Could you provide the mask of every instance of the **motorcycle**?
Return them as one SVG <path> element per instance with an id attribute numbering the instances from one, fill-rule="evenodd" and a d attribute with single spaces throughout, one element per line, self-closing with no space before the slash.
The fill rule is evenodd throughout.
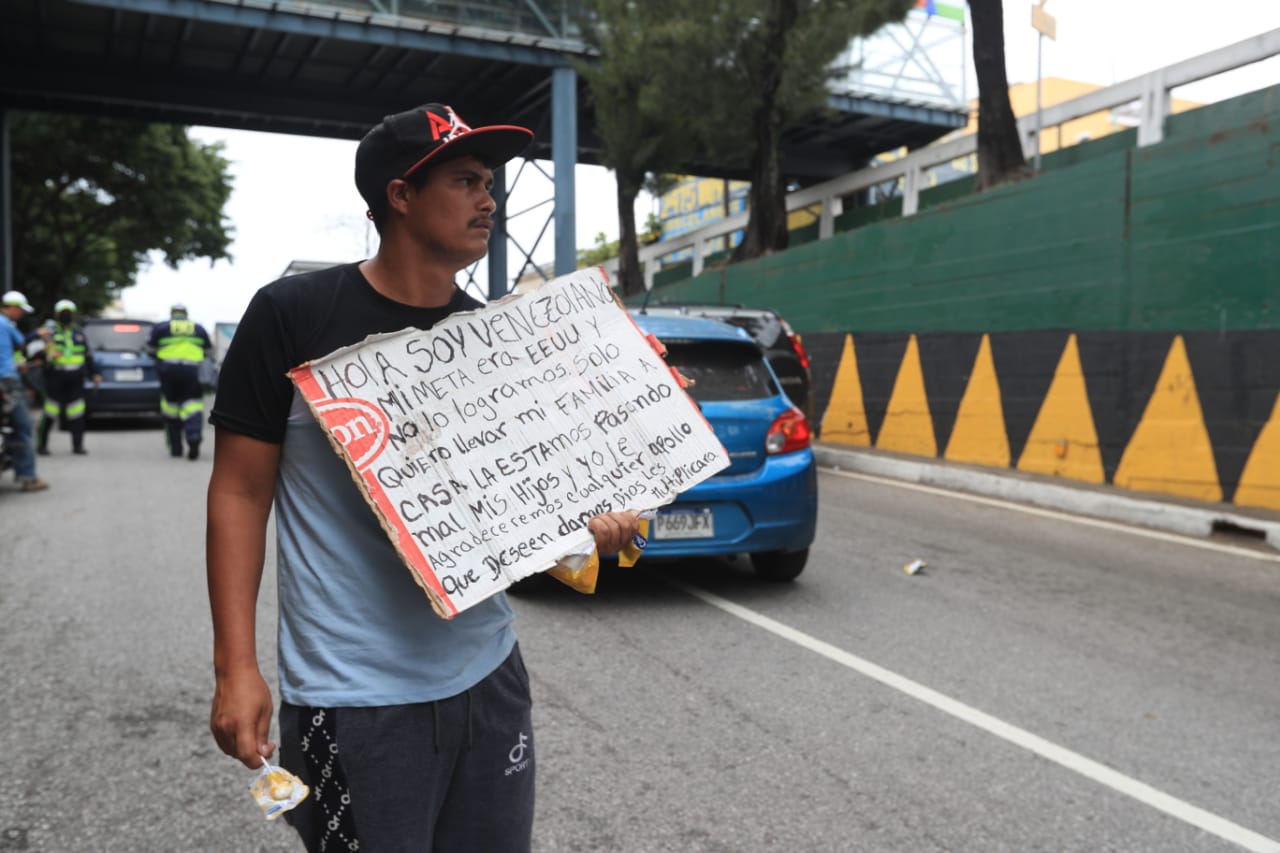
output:
<path id="1" fill-rule="evenodd" d="M 13 438 L 14 432 L 11 415 L 16 402 L 14 394 L 22 393 L 21 389 L 11 390 L 4 384 L 0 382 L 0 473 L 13 468 Z"/>

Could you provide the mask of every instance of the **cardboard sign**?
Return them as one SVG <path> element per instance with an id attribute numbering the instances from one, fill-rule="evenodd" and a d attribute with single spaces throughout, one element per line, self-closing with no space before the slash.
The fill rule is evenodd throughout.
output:
<path id="1" fill-rule="evenodd" d="M 563 556 L 592 550 L 586 522 L 599 512 L 655 509 L 730 464 L 726 452 L 671 370 L 615 299 L 601 270 L 591 269 L 561 277 L 530 293 L 506 297 L 479 310 L 451 315 L 429 330 L 413 329 L 379 335 L 293 369 L 289 374 L 379 518 L 385 531 L 438 614 L 447 619 L 524 577 L 554 566 Z"/>

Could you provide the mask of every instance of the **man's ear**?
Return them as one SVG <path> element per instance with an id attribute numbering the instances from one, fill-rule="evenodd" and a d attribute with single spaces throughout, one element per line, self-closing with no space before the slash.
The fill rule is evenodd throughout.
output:
<path id="1" fill-rule="evenodd" d="M 389 209 L 397 212 L 403 215 L 407 213 L 410 195 L 412 191 L 408 182 L 401 179 L 394 179 L 387 184 L 385 192 L 387 197 Z"/>

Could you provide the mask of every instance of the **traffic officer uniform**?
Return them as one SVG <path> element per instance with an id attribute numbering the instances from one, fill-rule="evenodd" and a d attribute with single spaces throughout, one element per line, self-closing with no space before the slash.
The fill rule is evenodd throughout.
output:
<path id="1" fill-rule="evenodd" d="M 24 385 L 31 390 L 34 396 L 34 407 L 42 411 L 46 395 L 45 373 L 49 351 L 49 340 L 58 326 L 54 320 L 46 320 L 41 327 L 27 336 L 24 350 L 26 362 L 26 368 L 22 376 Z"/>
<path id="2" fill-rule="evenodd" d="M 185 433 L 188 459 L 198 459 L 203 427 L 203 389 L 199 376 L 200 367 L 212 343 L 205 329 L 197 323 L 188 319 L 185 305 L 177 304 L 172 307 L 170 320 L 153 327 L 147 346 L 155 353 L 161 386 L 161 413 L 165 423 L 167 444 L 172 457 L 183 456 L 183 441 Z"/>
<path id="3" fill-rule="evenodd" d="M 86 406 L 85 391 L 85 378 L 90 376 L 99 381 L 87 339 L 83 331 L 72 324 L 77 307 L 70 299 L 62 299 L 55 304 L 54 309 L 57 325 L 47 343 L 44 375 L 45 393 L 42 416 L 38 430 L 37 451 L 40 455 L 48 455 L 48 437 L 56 420 L 62 429 L 71 432 L 73 453 L 82 455 L 87 453 L 84 444 Z"/>

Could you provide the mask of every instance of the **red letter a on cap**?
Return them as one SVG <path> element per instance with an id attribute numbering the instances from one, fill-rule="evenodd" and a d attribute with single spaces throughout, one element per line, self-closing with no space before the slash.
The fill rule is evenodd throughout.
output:
<path id="1" fill-rule="evenodd" d="M 438 141 L 442 135 L 447 138 L 451 135 L 452 125 L 449 119 L 437 115 L 431 112 L 425 112 L 430 122 L 433 138 Z"/>

